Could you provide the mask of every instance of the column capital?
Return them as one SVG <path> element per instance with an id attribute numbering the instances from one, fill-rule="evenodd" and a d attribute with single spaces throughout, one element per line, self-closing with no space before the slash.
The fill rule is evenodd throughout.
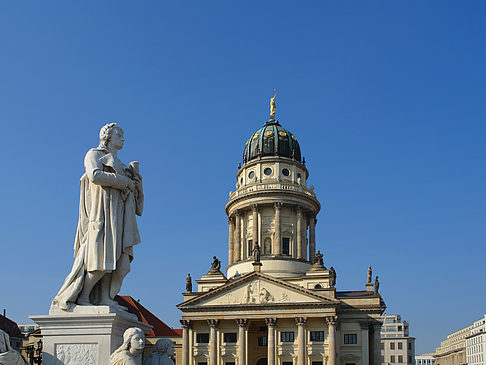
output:
<path id="1" fill-rule="evenodd" d="M 298 214 L 302 214 L 303 210 L 302 206 L 298 205 L 295 207 L 295 209 Z"/>
<path id="2" fill-rule="evenodd" d="M 277 209 L 281 209 L 283 204 L 284 203 L 279 202 L 275 202 L 274 205 L 275 208 Z"/>
<path id="3" fill-rule="evenodd" d="M 235 211 L 234 209 L 233 215 L 234 213 L 235 217 L 240 215 L 241 213 L 242 212 L 238 209 L 236 209 Z"/>
<path id="4" fill-rule="evenodd" d="M 209 326 L 214 328 L 218 327 L 220 321 L 217 319 L 208 319 L 207 322 Z"/>
<path id="5" fill-rule="evenodd" d="M 234 217 L 230 216 L 228 218 L 228 224 L 232 225 L 234 222 Z"/>
<path id="6" fill-rule="evenodd" d="M 238 327 L 246 327 L 248 323 L 248 319 L 244 318 L 237 318 L 236 321 Z"/>
<path id="7" fill-rule="evenodd" d="M 180 321 L 181 324 L 184 330 L 185 329 L 191 328 L 192 321 L 190 320 L 186 320 L 183 319 L 181 320 Z"/>
<path id="8" fill-rule="evenodd" d="M 252 211 L 254 212 L 258 211 L 258 204 L 252 204 L 251 207 Z"/>
<path id="9" fill-rule="evenodd" d="M 337 322 L 337 316 L 328 316 L 324 318 L 326 319 L 326 321 L 329 326 L 336 326 Z"/>
<path id="10" fill-rule="evenodd" d="M 272 327 L 276 325 L 277 319 L 278 318 L 265 318 L 265 321 L 268 327 Z"/>
<path id="11" fill-rule="evenodd" d="M 298 326 L 302 326 L 306 324 L 307 320 L 307 318 L 305 317 L 297 317 L 296 316 L 295 321 Z"/>
<path id="12" fill-rule="evenodd" d="M 370 322 L 368 321 L 361 321 L 359 322 L 361 330 L 368 330 L 370 327 Z"/>

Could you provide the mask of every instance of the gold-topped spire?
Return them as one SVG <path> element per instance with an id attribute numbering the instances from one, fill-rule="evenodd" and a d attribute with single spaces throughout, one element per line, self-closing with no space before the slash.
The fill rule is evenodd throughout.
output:
<path id="1" fill-rule="evenodd" d="M 276 88 L 275 90 L 274 88 L 274 97 L 271 98 L 270 105 L 270 120 L 273 121 L 275 120 L 276 108 L 275 100 L 277 92 Z"/>

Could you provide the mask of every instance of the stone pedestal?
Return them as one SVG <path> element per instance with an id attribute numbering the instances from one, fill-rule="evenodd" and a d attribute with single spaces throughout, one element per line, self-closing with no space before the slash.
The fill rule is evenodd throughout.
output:
<path id="1" fill-rule="evenodd" d="M 370 283 L 366 283 L 366 291 L 369 292 L 373 292 L 373 283 L 369 282 Z"/>
<path id="2" fill-rule="evenodd" d="M 131 327 L 137 327 L 146 332 L 151 326 L 138 321 L 137 316 L 122 310 L 106 306 L 76 306 L 70 312 L 51 308 L 49 315 L 35 315 L 29 317 L 40 326 L 43 339 L 43 365 L 76 365 L 80 364 L 91 365 L 108 365 L 111 353 L 122 344 L 124 331 Z"/>

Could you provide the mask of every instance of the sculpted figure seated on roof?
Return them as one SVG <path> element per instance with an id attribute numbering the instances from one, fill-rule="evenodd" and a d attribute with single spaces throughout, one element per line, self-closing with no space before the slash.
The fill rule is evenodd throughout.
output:
<path id="1" fill-rule="evenodd" d="M 142 215 L 144 201 L 142 181 L 137 162 L 133 162 L 127 167 L 117 157 L 117 152 L 122 149 L 124 142 L 123 130 L 115 123 L 109 123 L 101 128 L 99 146 L 88 151 L 84 160 L 85 172 L 80 181 L 81 186 L 78 224 L 74 248 L 75 260 L 71 271 L 52 303 L 52 307 L 67 310 L 74 305 L 104 305 L 117 306 L 114 298 L 120 289 L 124 278 L 130 270 L 130 263 L 133 259 L 133 246 L 141 242 L 135 215 Z"/>

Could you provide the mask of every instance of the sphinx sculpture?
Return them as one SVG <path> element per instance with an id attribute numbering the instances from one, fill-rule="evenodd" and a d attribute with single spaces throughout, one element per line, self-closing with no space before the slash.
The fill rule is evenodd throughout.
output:
<path id="1" fill-rule="evenodd" d="M 143 361 L 143 365 L 174 365 L 174 361 L 168 356 L 174 356 L 175 351 L 174 350 L 174 343 L 169 339 L 160 339 L 156 342 L 153 353 L 147 358 Z"/>
<path id="2" fill-rule="evenodd" d="M 142 355 L 145 344 L 145 334 L 141 329 L 136 327 L 132 327 L 127 329 L 124 333 L 123 338 L 123 344 L 117 349 L 113 353 L 110 357 L 109 365 L 142 365 Z"/>
<path id="3" fill-rule="evenodd" d="M 28 365 L 28 363 L 25 359 L 20 353 L 13 349 L 10 343 L 9 335 L 1 329 L 0 332 L 0 365 Z"/>
<path id="4" fill-rule="evenodd" d="M 99 146 L 88 151 L 84 160 L 85 172 L 80 181 L 81 186 L 78 224 L 74 248 L 74 264 L 62 287 L 54 299 L 51 307 L 68 310 L 77 305 L 101 305 L 118 306 L 114 298 L 118 294 L 124 278 L 130 270 L 130 263 L 133 259 L 133 246 L 141 242 L 136 217 L 142 214 L 144 201 L 142 181 L 137 162 L 131 162 L 127 167 L 117 157 L 117 152 L 122 149 L 124 142 L 123 131 L 117 123 L 109 123 L 101 128 Z"/>

